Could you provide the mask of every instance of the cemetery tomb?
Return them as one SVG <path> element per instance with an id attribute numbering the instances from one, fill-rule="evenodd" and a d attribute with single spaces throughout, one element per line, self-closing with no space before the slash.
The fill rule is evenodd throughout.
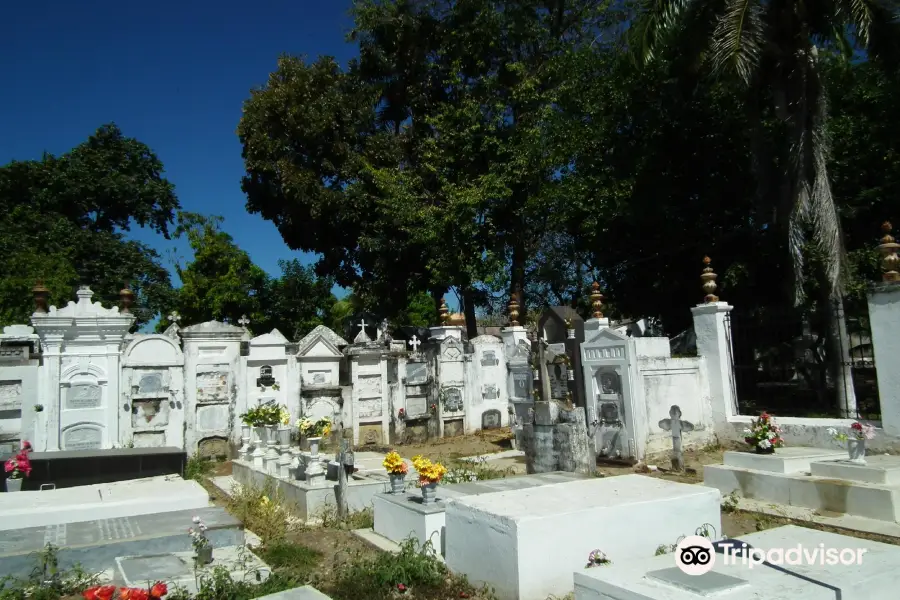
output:
<path id="1" fill-rule="evenodd" d="M 626 563 L 653 555 L 660 544 L 673 544 L 682 536 L 691 534 L 706 524 L 721 532 L 720 495 L 716 490 L 637 475 L 627 475 L 609 478 L 593 478 L 525 489 L 449 499 L 446 503 L 446 563 L 453 572 L 466 575 L 471 583 L 492 585 L 499 600 L 545 600 L 550 595 L 563 596 L 573 591 L 572 572 L 584 565 L 591 550 L 601 549 L 613 563 Z M 548 540 L 552 540 L 552 552 L 548 552 Z"/>
<path id="2" fill-rule="evenodd" d="M 56 490 L 34 491 L 0 494 L 0 531 L 105 519 L 111 519 L 164 512 L 203 508 L 209 506 L 209 496 L 200 484 L 194 481 L 186 481 L 177 476 L 166 476 L 96 485 L 80 486 Z"/>
<path id="3" fill-rule="evenodd" d="M 841 555 L 837 555 L 838 564 L 827 564 L 827 560 L 801 565 L 781 564 L 779 569 L 760 564 L 743 564 L 740 558 L 725 560 L 723 554 L 716 554 L 713 569 L 704 575 L 685 575 L 676 567 L 673 554 L 616 562 L 603 566 L 576 569 L 574 573 L 575 600 L 698 600 L 702 598 L 788 600 L 870 600 L 896 598 L 896 565 L 900 563 L 900 549 L 896 546 L 790 525 L 742 536 L 740 540 L 759 550 L 802 548 L 811 552 L 820 549 L 853 550 L 843 558 L 855 558 L 858 550 L 865 550 L 860 564 L 840 564 Z"/>
<path id="4" fill-rule="evenodd" d="M 444 555 L 445 521 L 446 501 L 451 498 L 529 488 L 585 479 L 587 476 L 566 472 L 557 472 L 532 475 L 514 476 L 498 479 L 438 486 L 436 503 L 423 504 L 420 490 L 412 488 L 405 494 L 380 493 L 373 497 L 374 513 L 374 532 L 392 542 L 399 543 L 411 535 L 422 545 L 430 540 L 437 553 Z M 416 480 L 407 474 L 407 481 L 410 485 Z"/>
<path id="5" fill-rule="evenodd" d="M 35 566 L 35 554 L 43 550 L 46 544 L 50 543 L 59 548 L 57 558 L 62 569 L 70 569 L 77 563 L 90 573 L 112 569 L 118 556 L 190 551 L 192 542 L 186 532 L 194 516 L 199 516 L 208 527 L 207 536 L 214 548 L 244 544 L 244 533 L 242 524 L 221 507 L 200 508 L 50 525 L 5 531 L 0 546 L 0 574 L 28 577 Z"/>
<path id="6" fill-rule="evenodd" d="M 848 463 L 846 450 L 837 451 L 795 447 L 777 448 L 775 454 L 763 455 L 752 453 L 726 452 L 724 458 L 725 464 L 704 466 L 704 485 L 718 489 L 725 495 L 735 492 L 739 496 L 764 502 L 892 522 L 900 521 L 900 485 L 897 481 L 899 462 L 895 457 L 868 457 L 866 466 Z"/>

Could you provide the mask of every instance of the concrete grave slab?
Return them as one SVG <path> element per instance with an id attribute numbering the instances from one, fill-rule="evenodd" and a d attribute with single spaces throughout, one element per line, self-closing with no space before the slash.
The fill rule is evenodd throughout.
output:
<path id="1" fill-rule="evenodd" d="M 11 494 L 0 494 L 0 531 L 97 520 L 111 519 L 166 512 L 204 508 L 210 506 L 209 495 L 198 482 L 184 480 L 178 476 L 166 476 L 52 490 Z"/>
<path id="2" fill-rule="evenodd" d="M 699 527 L 710 524 L 717 532 L 721 532 L 720 495 L 717 490 L 706 490 L 700 486 L 677 483 L 638 475 L 627 475 L 611 478 L 582 480 L 524 489 L 448 499 L 446 511 L 446 563 L 452 571 L 466 575 L 472 583 L 492 585 L 499 600 L 545 600 L 549 595 L 564 596 L 574 588 L 569 570 L 584 565 L 590 552 L 600 548 L 614 563 L 634 560 L 653 555 L 658 545 L 675 543 L 681 536 L 694 534 Z"/>
<path id="3" fill-rule="evenodd" d="M 208 507 L 200 509 L 88 521 L 6 531 L 0 538 L 0 573 L 27 577 L 36 565 L 36 555 L 48 542 L 59 548 L 57 557 L 61 568 L 70 568 L 79 562 L 87 571 L 100 571 L 114 567 L 116 557 L 127 555 L 158 554 L 191 550 L 191 542 L 186 530 L 192 526 L 192 518 L 197 515 L 208 527 L 207 536 L 213 547 L 242 545 L 245 541 L 243 524 L 222 508 Z"/>
<path id="4" fill-rule="evenodd" d="M 617 562 L 607 566 L 576 570 L 574 574 L 575 600 L 696 600 L 700 598 L 721 598 L 726 599 L 765 598 L 769 600 L 833 600 L 838 597 L 834 588 L 840 589 L 842 600 L 864 600 L 896 597 L 896 564 L 900 563 L 900 547 L 796 526 L 785 526 L 739 537 L 741 541 L 761 550 L 801 548 L 806 550 L 837 549 L 865 550 L 861 564 L 841 565 L 839 554 L 837 564 L 828 564 L 827 554 L 820 562 L 818 557 L 810 564 L 781 566 L 817 583 L 762 565 L 741 564 L 741 558 L 725 563 L 724 555 L 718 554 L 712 572 L 699 576 L 676 575 L 674 555 L 670 554 L 633 561 Z"/>
<path id="5" fill-rule="evenodd" d="M 213 563 L 199 568 L 195 568 L 193 551 L 140 556 L 128 556 L 115 558 L 119 575 L 127 587 L 144 587 L 157 581 L 163 581 L 171 587 L 175 586 L 183 588 L 193 595 L 197 592 L 197 581 L 211 577 L 217 567 L 225 567 L 233 580 L 239 580 L 263 582 L 270 576 L 271 570 L 265 563 L 246 548 L 234 546 L 213 549 Z"/>
<path id="6" fill-rule="evenodd" d="M 848 460 L 832 461 L 819 461 L 811 463 L 811 472 L 812 476 L 876 484 L 895 486 L 900 486 L 900 456 L 888 455 L 875 455 L 866 457 L 866 464 L 853 463 Z"/>
<path id="7" fill-rule="evenodd" d="M 423 505 L 421 493 L 416 490 L 406 494 L 378 494 L 373 498 L 374 510 L 374 532 L 395 543 L 400 543 L 411 535 L 417 540 L 420 546 L 430 541 L 435 551 L 440 555 L 445 555 L 445 520 L 446 500 L 473 495 L 491 493 L 536 487 L 586 479 L 588 476 L 565 472 L 551 472 L 551 473 L 517 476 L 491 480 L 439 486 L 437 490 L 437 502 Z"/>
<path id="8" fill-rule="evenodd" d="M 256 600 L 330 600 L 332 599 L 315 588 L 311 586 L 303 586 L 267 595 L 259 598 Z"/>
<path id="9" fill-rule="evenodd" d="M 846 459 L 847 451 L 804 447 L 784 447 L 778 449 L 772 454 L 759 454 L 751 452 L 726 451 L 723 456 L 723 462 L 725 466 L 779 473 L 796 473 L 809 472 L 811 463 L 815 461 Z"/>

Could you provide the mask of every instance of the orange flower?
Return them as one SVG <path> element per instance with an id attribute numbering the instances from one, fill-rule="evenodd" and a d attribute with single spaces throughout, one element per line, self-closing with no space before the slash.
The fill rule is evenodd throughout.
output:
<path id="1" fill-rule="evenodd" d="M 156 582 L 150 589 L 150 595 L 153 600 L 160 599 L 167 594 L 167 585 L 162 582 Z"/>
<path id="2" fill-rule="evenodd" d="M 140 588 L 123 588 L 125 587 L 119 589 L 120 596 L 120 600 L 149 600 L 150 597 L 148 591 Z"/>
<path id="3" fill-rule="evenodd" d="M 111 600 L 116 591 L 116 587 L 111 585 L 105 586 L 95 586 L 84 591 L 82 595 L 85 600 Z"/>

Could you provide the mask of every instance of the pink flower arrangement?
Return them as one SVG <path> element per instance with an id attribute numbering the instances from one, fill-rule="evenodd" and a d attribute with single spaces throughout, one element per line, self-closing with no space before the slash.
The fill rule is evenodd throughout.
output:
<path id="1" fill-rule="evenodd" d="M 30 476 L 32 469 L 28 453 L 32 451 L 32 445 L 27 441 L 23 441 L 21 451 L 13 457 L 7 460 L 5 464 L 5 472 L 9 474 L 8 479 L 19 479 Z"/>

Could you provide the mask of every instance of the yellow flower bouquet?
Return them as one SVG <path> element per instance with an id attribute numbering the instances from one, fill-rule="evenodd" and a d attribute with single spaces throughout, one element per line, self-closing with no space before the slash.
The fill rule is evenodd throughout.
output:
<path id="1" fill-rule="evenodd" d="M 443 476 L 447 473 L 447 469 L 440 462 L 432 462 L 431 460 L 418 455 L 413 458 L 413 465 L 419 476 L 419 481 L 421 485 L 437 484 L 442 480 Z"/>
<path id="2" fill-rule="evenodd" d="M 383 464 L 389 474 L 394 475 L 406 475 L 408 472 L 408 465 L 396 451 L 390 451 L 385 457 Z"/>

